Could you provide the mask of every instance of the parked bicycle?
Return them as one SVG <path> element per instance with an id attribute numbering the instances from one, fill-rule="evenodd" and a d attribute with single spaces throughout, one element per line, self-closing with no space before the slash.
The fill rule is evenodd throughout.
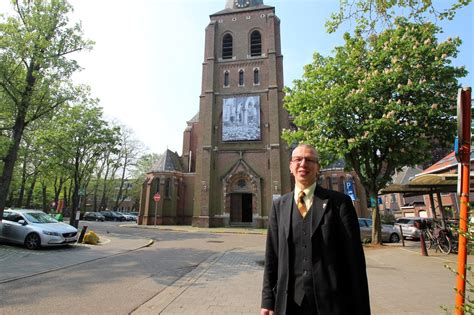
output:
<path id="1" fill-rule="evenodd" d="M 453 244 L 450 236 L 450 232 L 448 229 L 444 229 L 435 223 L 431 225 L 431 222 L 426 222 L 426 228 L 423 229 L 425 244 L 427 249 L 433 248 L 447 255 L 451 252 Z"/>

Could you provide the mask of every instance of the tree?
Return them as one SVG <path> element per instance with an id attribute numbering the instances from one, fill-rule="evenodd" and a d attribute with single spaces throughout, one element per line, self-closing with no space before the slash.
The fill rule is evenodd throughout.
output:
<path id="1" fill-rule="evenodd" d="M 422 24 L 432 20 L 438 20 L 446 19 L 451 20 L 455 17 L 456 11 L 470 4 L 472 0 L 462 0 L 440 1 L 422 0 L 340 0 L 340 7 L 338 12 L 332 14 L 330 18 L 326 23 L 326 28 L 329 33 L 335 32 L 340 25 L 347 21 L 355 21 L 359 29 L 370 33 L 379 27 L 386 28 L 392 28 L 396 18 L 403 15 L 413 22 L 418 24 Z"/>
<path id="2" fill-rule="evenodd" d="M 0 142 L 6 149 L 1 151 L 0 161 L 2 172 L 0 178 L 0 216 L 3 213 L 21 140 L 25 129 L 30 123 L 52 112 L 62 104 L 75 98 L 76 92 L 68 80 L 74 72 L 80 69 L 76 61 L 65 58 L 71 53 L 90 48 L 93 43 L 83 39 L 80 23 L 70 26 L 67 15 L 73 8 L 64 0 L 37 1 L 19 0 L 11 0 L 16 15 L 2 20 L 0 26 L 0 97 L 1 103 Z"/>
<path id="3" fill-rule="evenodd" d="M 118 156 L 120 160 L 121 170 L 119 185 L 118 190 L 115 201 L 114 207 L 118 208 L 127 197 L 129 186 L 128 181 L 130 178 L 130 172 L 132 167 L 135 167 L 139 156 L 142 150 L 141 151 L 142 144 L 138 140 L 134 139 L 132 131 L 124 126 L 122 126 L 120 130 L 121 130 L 121 138 L 119 152 Z"/>
<path id="4" fill-rule="evenodd" d="M 66 161 L 72 181 L 72 203 L 71 224 L 75 224 L 75 214 L 78 209 L 81 195 L 83 195 L 82 191 L 86 186 L 103 153 L 109 151 L 113 152 L 119 140 L 118 135 L 120 129 L 109 127 L 108 123 L 102 119 L 102 108 L 96 107 L 97 100 L 92 100 L 84 97 L 83 101 L 79 104 L 68 107 L 64 107 L 60 113 L 50 121 L 50 127 L 47 131 L 43 132 L 44 140 L 50 144 L 50 155 L 59 157 L 61 161 Z"/>
<path id="5" fill-rule="evenodd" d="M 335 57 L 324 57 L 315 52 L 312 64 L 306 65 L 303 78 L 294 82 L 294 87 L 286 91 L 285 105 L 299 130 L 286 131 L 283 136 L 289 141 L 306 141 L 316 146 L 322 159 L 328 161 L 343 157 L 358 175 L 367 193 L 376 200 L 378 191 L 388 183 L 395 170 L 407 165 L 415 165 L 427 159 L 433 143 L 437 142 L 446 145 L 453 141 L 455 126 L 454 116 L 458 83 L 456 78 L 467 75 L 464 68 L 452 67 L 450 58 L 455 57 L 461 41 L 457 38 L 438 43 L 435 35 L 441 30 L 431 23 L 413 24 L 400 17 L 395 22 L 395 27 L 366 39 L 359 32 L 352 36 L 345 34 L 345 45 L 335 48 Z M 381 243 L 380 215 L 377 208 L 373 213 L 374 225 L 372 243 Z"/>
<path id="6" fill-rule="evenodd" d="M 146 174 L 151 171 L 152 167 L 162 158 L 162 154 L 151 153 L 145 154 L 139 157 L 134 167 L 131 171 L 131 190 L 128 195 L 138 202 L 141 198 L 140 194 L 141 192 L 142 185 L 146 177 Z"/>

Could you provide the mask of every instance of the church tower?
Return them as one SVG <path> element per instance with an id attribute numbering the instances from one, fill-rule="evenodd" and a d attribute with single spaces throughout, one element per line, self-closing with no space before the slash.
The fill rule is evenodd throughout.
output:
<path id="1" fill-rule="evenodd" d="M 288 113 L 282 108 L 283 94 L 283 59 L 280 42 L 280 21 L 275 14 L 275 7 L 264 5 L 262 0 L 227 0 L 225 9 L 210 15 L 210 22 L 205 31 L 205 45 L 199 115 L 199 136 L 196 155 L 196 174 L 194 186 L 194 200 L 192 224 L 199 227 L 238 226 L 263 227 L 266 223 L 271 206 L 272 199 L 290 191 L 289 157 L 290 153 L 287 144 L 281 138 L 281 130 L 289 127 Z"/>

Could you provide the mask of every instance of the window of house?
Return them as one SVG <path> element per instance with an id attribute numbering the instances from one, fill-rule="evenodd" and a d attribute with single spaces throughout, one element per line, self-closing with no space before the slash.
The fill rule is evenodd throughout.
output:
<path id="1" fill-rule="evenodd" d="M 260 69 L 256 68 L 254 70 L 254 85 L 259 85 L 260 83 L 260 79 L 259 70 Z"/>
<path id="2" fill-rule="evenodd" d="M 231 59 L 233 55 L 233 39 L 231 35 L 230 34 L 226 34 L 225 36 L 224 34 L 222 45 L 222 58 L 225 59 Z"/>
<path id="3" fill-rule="evenodd" d="M 392 204 L 396 203 L 396 195 L 395 194 L 391 194 L 391 198 L 390 201 Z"/>
<path id="4" fill-rule="evenodd" d="M 229 85 L 229 71 L 225 71 L 224 74 L 224 87 L 228 87 Z"/>
<path id="5" fill-rule="evenodd" d="M 243 86 L 244 84 L 244 72 L 241 68 L 241 70 L 239 70 L 239 86 Z"/>
<path id="6" fill-rule="evenodd" d="M 262 50 L 261 39 L 261 35 L 259 31 L 254 31 L 251 33 L 250 40 L 250 55 L 253 56 L 261 56 Z"/>

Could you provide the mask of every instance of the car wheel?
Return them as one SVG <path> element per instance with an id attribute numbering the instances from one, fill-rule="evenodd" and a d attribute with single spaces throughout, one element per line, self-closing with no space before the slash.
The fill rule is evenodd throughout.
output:
<path id="1" fill-rule="evenodd" d="M 25 245 L 27 249 L 34 250 L 39 248 L 41 244 L 41 241 L 39 235 L 35 233 L 32 233 L 28 235 L 25 240 Z"/>
<path id="2" fill-rule="evenodd" d="M 393 233 L 390 236 L 390 240 L 389 238 L 390 243 L 398 243 L 400 241 L 400 237 L 397 235 L 399 234 Z"/>

